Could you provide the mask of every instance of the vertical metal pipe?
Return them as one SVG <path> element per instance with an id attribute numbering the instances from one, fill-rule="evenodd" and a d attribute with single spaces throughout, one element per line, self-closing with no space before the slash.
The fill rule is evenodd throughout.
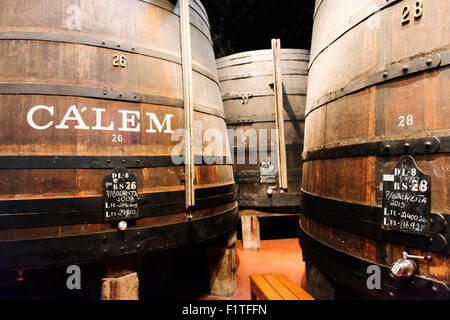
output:
<path id="1" fill-rule="evenodd" d="M 284 112 L 283 89 L 280 55 L 281 43 L 280 39 L 272 39 L 272 44 L 274 68 L 274 96 L 275 108 L 276 126 L 278 133 L 277 146 L 279 170 L 278 178 L 279 182 L 278 186 L 280 191 L 287 191 L 288 189 L 287 167 L 286 156 L 285 130 L 284 119 Z"/>
<path id="2" fill-rule="evenodd" d="M 180 17 L 181 39 L 182 62 L 183 78 L 184 110 L 184 122 L 185 134 L 184 139 L 185 179 L 186 210 L 192 207 L 195 205 L 195 188 L 194 190 L 195 167 L 193 149 L 193 109 L 192 58 L 191 38 L 190 27 L 190 17 L 189 0 L 180 0 Z"/>

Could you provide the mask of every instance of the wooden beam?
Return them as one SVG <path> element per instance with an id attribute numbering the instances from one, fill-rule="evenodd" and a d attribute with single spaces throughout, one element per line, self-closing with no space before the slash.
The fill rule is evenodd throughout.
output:
<path id="1" fill-rule="evenodd" d="M 281 212 L 280 213 L 276 212 L 267 212 L 258 210 L 250 209 L 245 209 L 240 211 L 239 212 L 240 217 L 245 216 L 254 216 L 263 218 L 266 217 L 287 217 L 285 216 L 292 217 L 296 216 L 300 217 L 301 215 L 302 214 L 295 212 L 291 213 Z"/>
<path id="2" fill-rule="evenodd" d="M 195 204 L 195 191 L 194 187 L 195 171 L 195 167 L 193 149 L 193 125 L 194 121 L 193 116 L 194 105 L 193 100 L 193 93 L 192 58 L 192 52 L 190 26 L 190 13 L 189 0 L 180 0 L 180 24 L 182 60 L 183 80 L 184 110 L 184 127 L 185 131 L 184 136 L 185 181 L 185 187 L 186 209 L 192 208 Z"/>
<path id="3" fill-rule="evenodd" d="M 278 133 L 277 146 L 279 171 L 278 175 L 279 181 L 278 187 L 281 192 L 288 190 L 287 163 L 286 156 L 285 127 L 284 118 L 284 104 L 283 85 L 282 80 L 280 51 L 281 49 L 281 43 L 280 39 L 272 39 L 272 45 L 274 68 L 274 98 L 276 121 L 276 125 Z"/>
<path id="4" fill-rule="evenodd" d="M 214 296 L 223 297 L 232 297 L 237 288 L 237 274 L 236 253 L 235 244 L 237 240 L 237 232 L 235 231 L 228 235 L 227 243 L 225 247 L 212 247 L 207 250 L 210 275 L 210 294 Z"/>
<path id="5" fill-rule="evenodd" d="M 139 300 L 139 281 L 137 273 L 132 273 L 130 274 L 116 278 L 106 278 L 102 279 L 101 284 L 101 300 Z"/>
<path id="6" fill-rule="evenodd" d="M 259 250 L 261 246 L 260 243 L 260 228 L 258 218 L 256 215 L 248 216 L 241 216 L 242 232 L 242 242 L 244 250 Z"/>

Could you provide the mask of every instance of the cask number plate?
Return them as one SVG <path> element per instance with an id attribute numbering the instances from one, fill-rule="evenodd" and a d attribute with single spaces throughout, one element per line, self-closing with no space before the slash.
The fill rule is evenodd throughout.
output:
<path id="1" fill-rule="evenodd" d="M 139 199 L 137 185 L 137 179 L 135 175 L 127 171 L 127 169 L 125 168 L 120 167 L 113 170 L 113 172 L 105 177 L 103 181 L 104 213 L 104 217 L 105 221 L 116 221 L 136 219 L 140 217 L 139 206 Z"/>
<path id="2" fill-rule="evenodd" d="M 383 175 L 383 220 L 382 225 L 384 229 L 418 235 L 428 235 L 430 230 L 430 209 L 431 191 L 430 193 L 431 181 L 430 176 L 422 172 L 417 166 L 414 159 L 410 156 L 403 156 L 393 173 Z"/>

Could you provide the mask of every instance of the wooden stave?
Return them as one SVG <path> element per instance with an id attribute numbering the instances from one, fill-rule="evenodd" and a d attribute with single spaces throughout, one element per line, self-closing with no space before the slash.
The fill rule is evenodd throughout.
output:
<path id="1" fill-rule="evenodd" d="M 449 49 L 445 34 L 449 32 L 447 25 L 441 33 L 433 34 L 430 38 L 428 30 L 434 27 L 441 28 L 436 21 L 445 21 L 446 14 L 450 10 L 448 2 L 442 1 L 435 1 L 428 5 L 432 7 L 427 9 L 428 14 L 434 15 L 427 24 L 412 22 L 408 25 L 402 27 L 401 18 L 401 11 L 403 7 L 401 1 L 392 0 L 384 6 L 380 5 L 381 11 L 375 16 L 380 18 L 380 29 L 369 28 L 367 18 L 371 16 L 371 11 L 366 8 L 372 5 L 379 5 L 379 0 L 373 0 L 361 9 L 361 18 L 356 20 L 350 26 L 346 23 L 354 11 L 347 11 L 341 7 L 343 17 L 340 22 L 333 19 L 329 22 L 334 24 L 333 31 L 337 26 L 342 27 L 334 34 L 329 34 L 317 35 L 313 41 L 313 47 L 311 55 L 308 100 L 307 106 L 308 110 L 315 101 L 327 93 L 339 90 L 352 80 L 386 70 L 391 65 L 397 62 L 406 62 L 411 59 L 428 53 L 441 52 Z M 359 43 L 362 52 L 372 52 L 372 55 L 360 55 L 350 63 L 346 65 L 345 72 L 339 68 L 339 64 L 327 64 L 326 61 L 339 60 L 352 56 L 355 37 L 364 41 Z M 335 9 L 332 2 L 324 1 L 318 12 L 324 15 L 334 17 Z M 377 50 L 370 47 L 371 43 L 376 43 L 384 49 Z M 387 34 L 392 34 L 385 43 L 381 42 L 383 38 L 378 38 Z M 318 42 L 327 44 L 318 49 L 313 49 Z M 327 77 L 315 79 L 316 75 L 320 75 L 322 71 Z M 316 62 L 322 68 L 327 65 L 327 71 L 314 66 Z M 417 39 L 412 43 L 408 43 L 407 39 Z M 332 9 L 333 14 L 329 14 Z M 321 41 L 317 38 L 325 39 Z"/>
<path id="2" fill-rule="evenodd" d="M 399 61 L 397 74 L 391 79 L 392 67 L 397 61 L 384 59 L 381 65 L 373 66 L 378 60 L 365 64 L 358 60 L 350 70 L 336 76 L 339 67 L 332 66 L 326 76 L 337 81 L 335 85 L 321 87 L 320 65 L 335 51 L 342 49 L 341 39 L 346 44 L 358 37 L 351 33 L 356 29 L 363 29 L 363 25 L 359 24 L 340 34 L 328 47 L 320 48 L 318 31 L 313 42 L 311 66 L 308 87 L 308 103 L 305 128 L 305 144 L 302 191 L 319 198 L 337 200 L 343 203 L 367 205 L 376 208 L 381 206 L 381 192 L 378 187 L 382 181 L 381 173 L 392 171 L 402 153 L 400 148 L 391 155 L 384 151 L 376 153 L 357 152 L 353 155 L 349 150 L 367 144 L 398 140 L 401 145 L 410 141 L 423 143 L 436 137 L 446 138 L 450 131 L 444 119 L 448 118 L 448 108 L 438 106 L 448 105 L 448 90 L 443 89 L 448 85 L 449 70 L 446 45 L 443 37 L 441 43 L 436 44 L 436 51 L 429 47 L 422 56 L 409 47 Z M 420 256 L 432 255 L 434 259 L 432 265 L 419 261 L 420 274 L 426 279 L 443 283 L 444 287 L 450 282 L 448 271 L 448 253 L 425 250 L 406 244 L 394 244 L 373 239 L 368 236 L 355 236 L 354 232 L 340 230 L 338 224 L 328 223 L 324 220 L 315 220 L 313 210 L 302 217 L 302 230 L 328 247 L 348 255 L 380 266 L 387 267 L 401 257 L 401 252 L 406 250 Z M 441 192 L 449 185 L 449 159 L 447 151 L 441 153 L 414 151 L 413 155 L 419 167 L 432 177 L 432 212 L 448 218 L 449 209 L 448 196 Z M 395 120 L 400 114 L 395 113 L 396 102 L 406 95 L 407 97 L 402 113 L 419 113 L 419 128 L 406 133 L 396 129 L 388 120 L 388 114 Z M 382 31 L 366 31 L 381 35 L 396 21 L 391 13 L 403 9 L 395 3 L 381 10 Z M 359 90 L 346 92 L 318 103 L 318 97 L 325 97 L 329 91 L 338 92 L 356 78 L 367 86 Z M 334 237 L 340 238 L 347 244 L 353 241 L 366 243 L 359 252 L 340 245 Z M 320 5 L 315 20 L 316 25 L 332 6 L 326 6 L 324 0 Z M 444 246 L 449 238 L 446 230 L 436 234 Z M 431 6 L 448 8 L 448 3 L 434 2 Z M 374 75 L 380 76 L 380 81 L 365 81 Z M 366 51 L 370 41 L 364 41 L 362 51 Z M 423 96 L 433 99 L 432 103 L 423 101 Z M 360 168 L 362 175 L 350 173 Z M 439 54 L 439 63 L 434 62 L 435 54 Z M 433 60 L 428 67 L 424 63 L 427 59 Z M 352 132 L 337 129 L 352 127 Z M 343 150 L 334 153 L 326 152 L 339 148 Z M 423 63 L 416 72 L 415 63 Z M 388 110 L 384 120 L 384 104 Z M 402 68 L 406 65 L 410 68 L 405 72 Z M 418 85 L 417 93 L 411 90 Z M 374 252 L 379 248 L 384 254 Z M 412 57 L 409 63 L 403 59 Z M 390 75 L 383 79 L 384 72 Z M 419 23 L 409 26 L 414 28 Z M 318 155 L 310 158 L 313 153 Z"/>
<path id="3" fill-rule="evenodd" d="M 307 63 L 310 51 L 298 49 L 281 49 L 281 56 L 283 77 L 286 91 L 284 97 L 287 153 L 288 163 L 292 164 L 289 168 L 289 191 L 276 199 L 267 198 L 267 185 L 263 185 L 258 182 L 259 165 L 247 165 L 235 164 L 234 168 L 236 181 L 240 187 L 239 202 L 246 207 L 262 207 L 269 208 L 294 207 L 299 208 L 301 195 L 299 182 L 301 178 L 301 152 L 303 146 L 304 114 L 304 106 L 306 101 L 307 69 Z M 249 129 L 256 130 L 258 136 L 260 130 L 269 130 L 268 145 L 272 143 L 270 137 L 270 129 L 275 129 L 275 119 L 273 113 L 273 93 L 270 89 L 266 91 L 254 89 L 266 87 L 273 81 L 272 67 L 273 63 L 273 55 L 271 50 L 258 50 L 231 55 L 217 60 L 219 75 L 223 96 L 227 125 L 229 129 L 237 130 L 241 129 L 245 131 Z M 244 109 L 241 95 L 250 93 L 250 98 Z M 247 141 L 246 149 L 247 159 L 250 146 Z M 240 93 L 233 92 L 233 87 L 239 87 Z M 257 158 L 258 164 L 263 160 L 258 153 Z M 255 74 L 255 70 L 260 70 L 259 74 Z M 237 153 L 234 158 L 237 164 Z"/>
<path id="4" fill-rule="evenodd" d="M 246 69 L 242 70 L 247 66 L 255 70 L 260 70 L 262 69 L 267 70 L 270 75 L 270 66 L 272 65 L 273 55 L 271 50 L 258 50 L 256 51 L 247 52 L 224 57 L 217 60 L 217 67 L 221 74 L 233 73 L 235 67 L 239 69 L 238 73 L 244 73 Z M 280 58 L 283 66 L 283 70 L 288 69 L 294 69 L 300 71 L 307 71 L 307 64 L 309 61 L 309 51 L 300 49 L 281 49 L 281 54 Z M 259 68 L 254 68 L 255 64 L 261 65 Z"/>
<path id="5" fill-rule="evenodd" d="M 50 6 L 55 12 L 60 12 L 61 16 L 45 22 L 36 15 L 37 6 L 15 6 L 21 10 L 22 16 L 11 19 L 16 13 L 9 7 L 4 7 L 0 30 L 10 31 L 14 30 L 31 31 L 40 30 L 49 32 L 56 30 L 60 33 L 70 35 L 94 35 L 100 40 L 109 40 L 117 42 L 128 42 L 145 46 L 151 42 L 157 48 L 162 48 L 167 52 L 180 52 L 179 40 L 175 39 L 169 43 L 155 33 L 151 34 L 150 30 L 159 30 L 158 20 L 171 20 L 164 26 L 166 35 L 178 32 L 179 11 L 168 0 L 151 0 L 147 1 L 139 0 L 123 2 L 116 1 L 103 8 L 108 14 L 112 14 L 119 24 L 114 24 L 108 19 L 104 19 L 100 16 L 94 21 L 83 12 L 95 12 L 100 4 L 93 4 L 87 1 L 78 1 L 76 5 L 80 7 L 81 26 L 79 30 L 68 28 L 66 18 L 72 16 L 64 11 L 75 3 L 67 1 L 60 1 L 56 6 L 49 0 L 41 0 L 40 4 L 45 12 Z M 191 12 L 193 40 L 195 47 L 206 48 L 212 45 L 208 26 L 204 19 L 200 19 L 191 4 Z M 205 61 L 213 70 L 216 66 L 210 61 L 215 59 L 207 49 L 202 52 L 193 52 L 194 60 L 198 60 L 203 52 L 207 55 Z M 129 10 L 133 10 L 137 27 L 122 28 L 120 23 L 130 16 Z M 102 22 L 103 32 L 96 27 Z M 207 42 L 206 46 L 201 42 Z M 153 25 L 153 21 L 158 21 Z"/>
<path id="6" fill-rule="evenodd" d="M 42 40 L 27 36 L 34 27 L 21 26 L 7 29 L 3 25 L 0 32 L 13 33 L 12 37 L 3 38 L 0 42 L 8 48 L 18 44 L 34 47 L 36 52 L 48 52 L 52 47 L 65 48 L 66 55 L 72 51 L 79 52 L 84 50 L 86 56 L 94 56 L 93 65 L 101 64 L 102 60 L 110 61 L 109 54 L 125 52 L 133 65 L 134 60 L 149 66 L 153 63 L 160 66 L 166 64 L 173 74 L 179 74 L 176 81 L 181 89 L 181 55 L 179 47 L 168 54 L 169 59 L 164 56 L 171 48 L 161 48 L 156 50 L 157 55 L 153 57 L 139 52 L 135 53 L 130 48 L 149 48 L 144 38 L 139 37 L 134 41 L 105 33 L 96 33 L 83 30 L 76 35 L 84 41 L 88 38 L 87 43 L 73 40 L 52 41 L 53 36 Z M 120 149 L 97 139 L 82 132 L 71 129 L 54 138 L 55 131 L 46 134 L 60 147 L 56 154 L 54 145 L 39 146 L 40 138 L 32 135 L 20 138 L 35 140 L 23 145 L 12 145 L 7 135 L 3 135 L 2 156 L 32 155 L 37 156 L 57 156 L 132 157 L 144 155 L 170 158 L 170 149 L 175 145 L 164 137 L 152 141 L 143 134 L 139 139 L 143 141 L 138 147 L 131 145 Z M 216 77 L 216 67 L 207 23 L 200 23 L 191 5 L 192 31 L 193 44 L 198 48 L 207 48 L 207 50 L 194 50 L 194 87 L 198 96 L 206 89 L 213 93 L 196 100 L 197 107 L 194 115 L 196 120 L 202 122 L 206 128 L 211 127 L 226 132 L 221 99 Z M 173 113 L 177 116 L 176 122 L 182 123 L 183 113 L 181 106 L 182 92 L 176 86 L 155 94 L 164 98 L 151 103 L 116 97 L 110 97 L 106 100 L 101 96 L 85 96 L 77 93 L 61 96 L 36 92 L 20 94 L 19 92 L 2 92 L 0 99 L 6 99 L 9 105 L 35 105 L 44 100 L 50 105 L 63 109 L 75 102 L 96 107 L 113 105 L 117 108 L 154 111 L 156 114 Z M 46 195 L 51 200 L 57 197 L 81 197 L 80 199 L 102 196 L 101 180 L 114 168 L 100 170 L 94 168 L 54 170 L 50 167 L 46 168 L 11 170 L 10 168 L 2 171 L 14 179 L 30 180 L 34 174 L 38 176 L 42 186 L 57 181 L 62 182 L 64 175 L 71 176 L 72 181 L 80 179 L 82 174 L 96 176 L 97 184 L 78 182 L 78 184 L 62 183 L 62 192 Z M 130 92 L 141 96 L 150 93 L 151 87 L 146 85 L 132 86 L 135 82 L 124 81 L 128 76 L 122 77 L 122 81 L 102 81 L 102 77 L 92 82 L 89 77 L 80 80 L 80 70 L 70 65 L 65 67 L 70 70 L 75 79 L 61 77 L 59 82 L 53 77 L 44 78 L 35 77 L 32 82 L 39 85 L 64 85 L 68 88 L 90 88 L 102 91 Z M 173 166 L 136 168 L 129 170 L 138 176 L 138 183 L 143 186 L 142 190 L 151 195 L 162 191 L 170 193 L 178 192 L 184 190 L 183 175 L 183 166 Z M 222 221 L 221 215 L 228 216 L 228 222 L 215 230 L 210 230 L 206 237 L 197 237 L 196 242 L 231 231 L 234 227 L 236 214 L 232 207 L 236 201 L 231 194 L 216 194 L 226 198 L 228 210 L 224 211 L 224 204 L 211 201 L 209 209 L 195 209 L 192 221 L 206 224 L 201 221 Z M 212 190 L 234 185 L 231 166 L 225 163 L 216 165 L 199 165 L 195 168 L 199 177 L 196 182 L 196 188 L 200 190 Z M 139 1 L 127 1 L 135 9 L 144 8 L 146 13 L 151 11 L 153 16 L 160 15 L 176 22 L 171 30 L 179 32 L 177 12 L 172 12 L 173 5 L 166 1 Z M 69 236 L 98 234 L 99 231 L 114 233 L 117 229 L 114 224 L 96 223 L 70 224 L 62 228 L 72 232 L 64 236 L 59 232 L 53 233 L 56 241 L 63 240 Z M 22 229 L 13 229 L 0 231 L 3 237 L 2 245 L 15 243 L 11 237 L 30 237 L 27 247 L 44 239 L 49 235 L 38 231 L 46 226 L 32 227 Z M 140 227 L 147 228 L 177 222 L 182 225 L 188 221 L 183 210 L 170 216 L 146 218 Z M 35 190 L 16 192 L 20 187 L 5 189 L 2 195 L 3 200 L 13 202 L 18 198 L 25 199 L 46 198 L 41 195 L 43 189 L 36 186 Z M 2 85 L 26 84 L 33 77 L 31 68 L 10 77 L 1 79 Z M 64 262 L 56 260 L 51 262 L 41 259 L 39 265 L 9 265 L 1 269 L 43 267 Z M 70 38 L 74 32 L 54 27 L 46 30 L 49 34 L 56 31 L 59 35 Z M 117 252 L 108 256 L 150 253 L 156 250 L 166 249 L 149 246 L 147 252 Z M 24 16 L 40 7 L 37 2 L 23 9 Z M 121 44 L 120 48 L 102 47 L 101 42 L 106 40 L 107 44 L 111 42 Z M 225 146 L 216 155 L 223 158 L 229 152 Z M 204 148 L 195 148 L 196 155 L 208 155 Z M 83 135 L 95 143 L 87 147 L 83 141 Z M 48 66 L 50 70 L 58 67 L 57 61 L 51 61 Z M 176 245 L 181 246 L 189 244 L 190 240 L 187 238 Z M 17 32 L 26 35 L 15 39 Z M 71 248 L 76 251 L 83 251 L 83 247 Z M 99 44 L 92 42 L 88 39 L 99 39 Z M 69 260 L 65 262 L 77 263 L 82 260 Z M 16 64 L 21 64 L 20 59 L 13 59 Z M 178 41 L 167 42 L 171 47 Z M 3 14 L 7 16 L 7 10 L 2 10 Z M 173 177 L 168 177 L 167 172 L 171 173 Z M 9 55 L 11 59 L 19 56 Z M 114 245 L 121 246 L 120 241 Z M 6 19 L 2 19 L 3 23 L 7 23 Z M 13 214 L 20 215 L 20 211 Z M 64 6 L 60 1 L 58 5 Z"/>
<path id="7" fill-rule="evenodd" d="M 260 50 L 248 51 L 234 54 L 217 59 L 218 68 L 225 67 L 221 64 L 228 62 L 231 64 L 241 64 L 243 59 L 246 61 L 271 60 L 273 54 L 271 49 L 264 49 Z M 282 60 L 286 60 L 288 56 L 289 57 L 294 56 L 298 56 L 294 59 L 309 61 L 309 50 L 303 49 L 289 49 L 283 48 L 281 54 Z"/>
<path id="8" fill-rule="evenodd" d="M 81 30 L 75 33 L 64 26 L 65 12 L 61 12 L 62 17 L 52 25 L 42 30 L 42 26 L 18 19 L 13 20 L 16 27 L 12 28 L 8 25 L 9 19 L 7 9 L 12 7 L 6 6 L 3 12 L 5 19 L 1 20 L 5 26 L 0 26 L 0 34 L 5 33 L 23 32 L 25 36 L 21 35 L 18 39 L 24 38 L 24 41 L 2 41 L 3 44 L 8 43 L 7 47 L 21 44 L 31 46 L 30 50 L 34 50 L 38 52 L 47 52 L 53 55 L 66 55 L 69 61 L 77 60 L 75 55 L 70 53 L 79 51 L 79 59 L 90 57 L 88 68 L 77 68 L 75 65 L 69 74 L 61 79 L 78 86 L 91 86 L 112 89 L 133 91 L 145 94 L 149 88 L 145 88 L 149 74 L 155 74 L 156 78 L 151 80 L 160 83 L 163 89 L 158 92 L 172 98 L 182 99 L 182 94 L 177 85 L 181 80 L 181 56 L 179 40 L 175 37 L 179 32 L 177 15 L 166 9 L 142 1 L 134 0 L 138 28 L 133 32 L 126 33 L 111 26 L 102 33 L 96 32 L 94 24 L 86 22 L 84 16 Z M 212 84 L 204 75 L 212 76 L 216 74 L 216 67 L 211 43 L 205 35 L 192 28 L 192 35 L 193 47 L 200 50 L 193 50 L 193 59 L 197 69 L 204 70 L 203 74 L 194 72 L 194 91 L 198 97 L 195 102 L 207 101 L 212 108 L 220 104 L 220 91 L 217 84 Z M 134 86 L 135 90 L 123 85 L 116 79 L 108 79 L 101 81 L 103 72 L 105 67 L 109 70 L 117 71 L 110 65 L 106 64 L 110 59 L 105 58 L 108 54 L 119 53 L 123 50 L 129 50 L 131 54 L 126 54 L 130 62 L 125 70 L 121 70 L 121 80 L 125 79 Z M 68 42 L 74 36 L 84 37 L 90 39 L 89 43 L 67 43 L 63 45 L 56 42 L 39 40 L 27 42 L 26 34 L 40 29 L 45 33 L 56 33 L 61 37 L 66 37 Z M 148 15 L 155 17 L 160 16 L 168 21 L 158 38 L 148 31 L 157 28 L 149 22 Z M 14 83 L 20 81 L 28 82 L 36 76 L 36 70 L 30 67 L 31 70 L 17 70 L 23 74 L 23 79 L 1 79 L 6 83 Z M 131 48 L 152 50 L 157 54 L 153 58 L 139 53 L 131 52 Z M 91 66 L 97 66 L 100 73 L 96 79 L 91 79 L 86 71 Z M 24 17 L 34 14 L 39 7 L 37 4 L 22 13 Z M 164 41 L 164 35 L 174 34 L 174 41 Z M 92 47 L 92 42 L 97 38 L 99 48 Z M 207 90 L 215 92 L 209 97 L 203 93 Z M 6 65 L 1 74 L 10 74 Z M 39 61 L 28 61 L 34 63 L 40 68 Z M 50 77 L 46 82 L 52 82 L 54 78 Z M 10 59 L 21 59 L 19 55 Z M 167 1 L 166 6 L 173 6 Z M 107 42 L 104 49 L 102 42 Z M 11 49 L 19 51 L 20 47 Z M 117 52 L 111 52 L 115 47 Z M 118 72 L 111 72 L 117 76 Z M 58 4 L 64 8 L 63 3 Z"/>

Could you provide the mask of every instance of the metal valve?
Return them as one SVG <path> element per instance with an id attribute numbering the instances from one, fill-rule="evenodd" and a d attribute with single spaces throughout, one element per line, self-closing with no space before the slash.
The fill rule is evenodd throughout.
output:
<path id="1" fill-rule="evenodd" d="M 274 193 L 276 192 L 274 191 L 278 191 L 278 187 L 274 186 L 270 186 L 269 188 L 268 186 L 267 192 L 267 196 L 270 198 L 272 198 Z"/>
<path id="2" fill-rule="evenodd" d="M 287 190 L 288 189 L 284 189 L 277 187 L 279 186 L 272 186 L 267 189 L 267 194 L 270 199 L 273 196 L 274 192 L 274 191 L 278 191 L 279 194 L 282 194 L 286 192 Z"/>
<path id="3" fill-rule="evenodd" d="M 432 257 L 430 256 L 425 257 L 423 256 L 418 256 L 410 255 L 406 252 L 402 252 L 402 258 L 396 261 L 391 267 L 391 271 L 395 276 L 400 277 L 410 277 L 416 274 L 418 268 L 416 263 L 413 259 L 432 261 Z"/>
<path id="4" fill-rule="evenodd" d="M 117 226 L 118 230 L 123 231 L 127 230 L 128 226 L 127 222 L 125 221 L 120 221 Z"/>

